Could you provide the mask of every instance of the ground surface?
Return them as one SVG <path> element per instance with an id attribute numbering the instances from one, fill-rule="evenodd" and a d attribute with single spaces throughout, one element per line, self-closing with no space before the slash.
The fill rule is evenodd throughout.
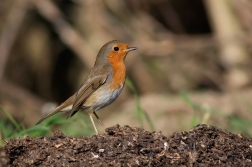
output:
<path id="1" fill-rule="evenodd" d="M 127 126 L 121 127 L 119 125 L 108 128 L 106 134 L 96 135 L 90 138 L 83 137 L 77 138 L 66 136 L 59 131 L 55 133 L 53 137 L 41 137 L 33 138 L 27 137 L 23 140 L 17 139 L 13 139 L 6 142 L 0 153 L 0 166 L 77 166 L 252 166 L 252 140 L 241 135 L 235 135 L 216 127 L 204 125 L 199 125 L 187 132 L 175 133 L 169 137 L 165 137 L 159 132 L 149 132 L 139 128 L 134 128 Z"/>

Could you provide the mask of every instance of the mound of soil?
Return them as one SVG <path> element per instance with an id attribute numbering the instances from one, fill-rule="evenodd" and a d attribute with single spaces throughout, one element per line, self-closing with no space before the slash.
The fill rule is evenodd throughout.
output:
<path id="1" fill-rule="evenodd" d="M 118 125 L 108 128 L 106 133 L 97 136 L 95 135 L 90 138 L 84 137 L 77 138 L 65 136 L 62 132 L 58 131 L 51 137 L 41 137 L 33 138 L 27 137 L 22 140 L 18 139 L 14 139 L 7 141 L 4 147 L 5 155 L 5 161 L 1 161 L 3 166 L 88 166 L 177 166 L 252 166 L 252 140 L 239 134 L 235 135 L 216 127 L 204 125 L 199 125 L 187 132 L 175 133 L 168 138 L 163 136 L 161 132 L 151 132 L 145 131 L 141 128 L 134 128 L 127 126 L 121 127 Z"/>

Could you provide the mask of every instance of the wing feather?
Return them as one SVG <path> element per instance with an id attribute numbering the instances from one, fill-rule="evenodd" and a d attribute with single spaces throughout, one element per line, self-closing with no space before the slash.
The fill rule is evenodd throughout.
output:
<path id="1" fill-rule="evenodd" d="M 81 109 L 83 104 L 90 95 L 102 85 L 105 83 L 108 76 L 109 75 L 101 75 L 90 78 L 87 82 L 85 82 L 76 93 L 75 101 L 72 108 L 70 113 L 68 117 L 68 118 L 73 116 L 77 111 Z"/>

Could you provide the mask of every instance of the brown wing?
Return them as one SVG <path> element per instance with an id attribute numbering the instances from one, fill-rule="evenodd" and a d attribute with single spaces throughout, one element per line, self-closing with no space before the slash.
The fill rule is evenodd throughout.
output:
<path id="1" fill-rule="evenodd" d="M 98 75 L 100 76 L 95 76 L 88 79 L 80 88 L 76 94 L 75 101 L 68 117 L 66 118 L 72 117 L 80 108 L 81 110 L 82 105 L 89 96 L 103 84 L 104 84 L 106 80 L 108 75 Z"/>

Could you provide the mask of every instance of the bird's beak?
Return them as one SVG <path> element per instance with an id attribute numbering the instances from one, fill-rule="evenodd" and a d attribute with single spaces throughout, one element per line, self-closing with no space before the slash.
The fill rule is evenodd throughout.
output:
<path id="1" fill-rule="evenodd" d="M 130 51 L 137 50 L 137 47 L 129 47 L 125 50 L 128 52 Z"/>

